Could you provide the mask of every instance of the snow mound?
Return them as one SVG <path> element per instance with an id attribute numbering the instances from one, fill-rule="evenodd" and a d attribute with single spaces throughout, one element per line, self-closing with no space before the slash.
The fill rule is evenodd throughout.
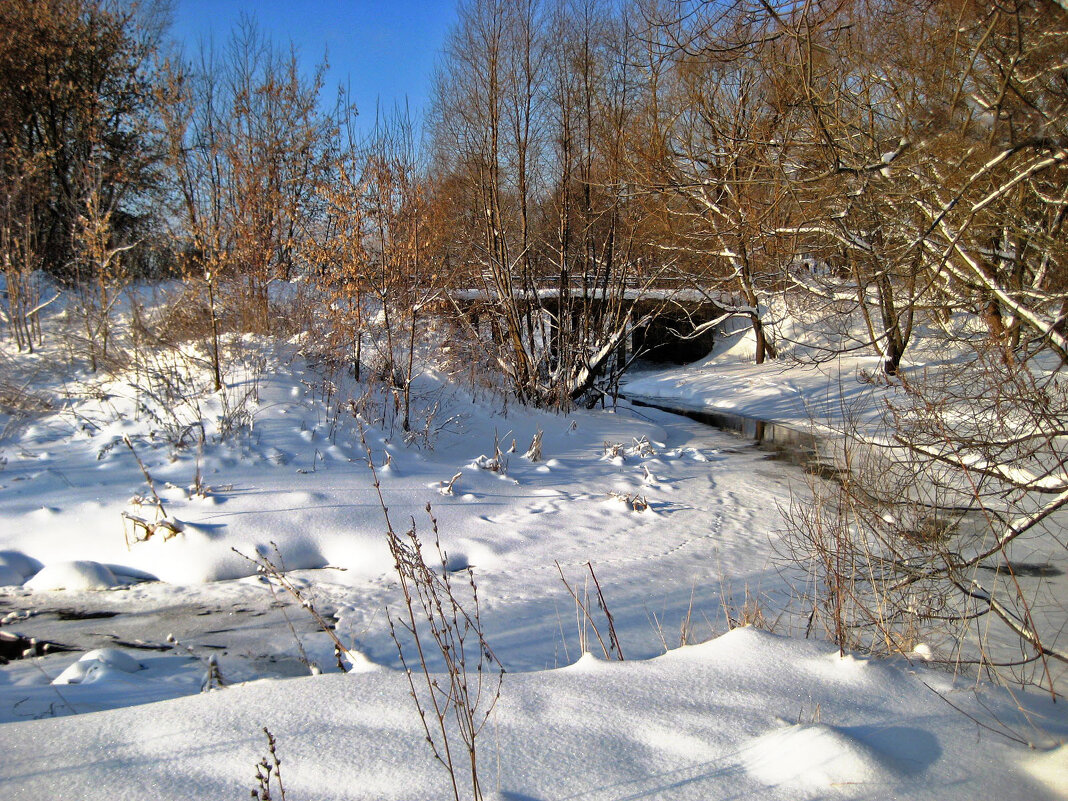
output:
<path id="1" fill-rule="evenodd" d="M 347 672 L 352 674 L 369 673 L 383 670 L 384 668 L 371 660 L 361 651 L 352 649 L 348 649 L 343 653 L 343 657 L 347 665 Z"/>
<path id="2" fill-rule="evenodd" d="M 16 550 L 0 550 L 0 586 L 21 584 L 39 571 L 43 567 L 42 563 Z M 7 580 L 18 576 L 17 580 Z"/>
<path id="3" fill-rule="evenodd" d="M 741 764 L 750 775 L 768 785 L 792 785 L 812 790 L 847 784 L 868 784 L 884 786 L 893 781 L 897 772 L 893 760 L 842 730 L 826 724 L 815 723 L 795 725 L 771 732 L 756 739 L 743 749 Z"/>
<path id="4" fill-rule="evenodd" d="M 0 587 L 15 586 L 23 584 L 26 579 L 21 573 L 6 565 L 0 564 Z"/>
<path id="5" fill-rule="evenodd" d="M 26 587 L 39 591 L 62 590 L 105 590 L 122 583 L 107 566 L 97 562 L 85 560 L 77 560 L 52 563 L 44 567 L 31 579 L 25 583 Z"/>
<path id="6" fill-rule="evenodd" d="M 738 629 L 707 644 L 679 649 L 654 659 L 607 662 L 585 657 L 576 667 L 509 674 L 484 736 L 490 781 L 501 782 L 494 799 L 605 798 L 657 798 L 686 801 L 728 798 L 769 800 L 906 798 L 969 801 L 979 797 L 1011 801 L 1053 801 L 1058 795 L 1057 751 L 1045 754 L 1030 773 L 1021 763 L 1034 758 L 1027 749 L 986 737 L 979 740 L 955 709 L 933 703 L 927 681 L 944 691 L 948 685 L 935 674 L 913 675 L 900 665 L 887 665 L 884 681 L 869 684 L 805 667 L 836 652 L 824 645 Z M 266 725 L 277 739 L 291 797 L 326 801 L 454 798 L 448 781 L 423 742 L 426 733 L 410 697 L 409 677 L 389 668 L 234 684 L 224 692 L 187 692 L 189 682 L 203 688 L 203 663 L 173 656 L 142 656 L 143 669 L 132 674 L 108 665 L 108 653 L 87 654 L 79 664 L 97 663 L 97 673 L 61 690 L 63 699 L 81 713 L 62 718 L 22 719 L 0 725 L 4 748 L 0 777 L 6 801 L 54 799 L 59 781 L 67 797 L 102 801 L 144 797 L 146 786 L 159 801 L 248 797 L 249 776 L 266 743 L 255 735 Z M 778 721 L 806 697 L 837 725 L 785 725 Z M 985 699 L 998 714 L 1013 708 L 1014 698 L 996 691 Z M 1040 708 L 1060 739 L 1066 731 L 1051 703 L 1043 699 Z M 145 704 L 169 690 L 187 697 Z M 363 660 L 355 650 L 347 655 L 354 664 Z M 431 673 L 431 681 L 448 681 L 443 674 Z"/>
<path id="7" fill-rule="evenodd" d="M 589 651 L 583 651 L 580 657 L 572 664 L 559 669 L 561 671 L 567 673 L 591 673 L 602 669 L 608 664 Z"/>
<path id="8" fill-rule="evenodd" d="M 116 678 L 125 678 L 127 674 L 131 674 L 141 670 L 143 666 L 127 653 L 118 649 L 104 648 L 91 651 L 82 656 L 79 661 L 72 664 L 51 682 L 53 685 L 88 684 Z"/>

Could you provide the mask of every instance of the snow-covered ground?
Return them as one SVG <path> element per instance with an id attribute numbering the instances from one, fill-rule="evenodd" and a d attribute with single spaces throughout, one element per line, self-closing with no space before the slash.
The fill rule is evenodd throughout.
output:
<path id="1" fill-rule="evenodd" d="M 806 491 L 800 472 L 739 438 L 652 409 L 628 407 L 561 416 L 508 406 L 491 392 L 477 399 L 429 368 L 417 385 L 417 420 L 429 433 L 406 444 L 398 425 L 374 419 L 381 402 L 350 406 L 350 385 L 329 386 L 292 344 L 248 338 L 235 342 L 224 393 L 207 392 L 208 370 L 195 350 L 159 357 L 106 380 L 59 371 L 60 353 L 5 354 L 6 382 L 60 401 L 0 416 L 0 615 L 1 631 L 74 648 L 0 666 L 0 790 L 4 798 L 215 798 L 247 796 L 268 726 L 277 739 L 289 799 L 452 797 L 448 776 L 430 754 L 386 620 L 401 601 L 367 453 L 376 466 L 389 516 L 400 531 L 414 523 L 425 543 L 434 542 L 425 505 L 430 502 L 453 577 L 472 567 L 486 639 L 506 669 L 501 696 L 479 739 L 480 776 L 487 795 L 502 798 L 975 798 L 1056 798 L 1068 787 L 1068 725 L 1060 702 L 992 687 L 912 662 L 840 658 L 832 645 L 800 639 L 802 625 L 779 614 L 795 580 L 777 553 L 780 507 Z M 792 383 L 740 364 L 718 370 L 713 404 L 787 421 Z M 265 556 L 284 567 L 295 586 L 332 623 L 358 669 L 337 673 L 331 640 L 286 592 L 258 573 L 253 559 Z M 628 393 L 700 399 L 707 368 L 636 378 Z M 594 632 L 561 579 L 561 572 L 607 639 L 592 577 L 600 583 L 626 663 L 605 662 Z M 806 417 L 821 385 L 832 399 L 836 384 L 825 376 L 794 384 Z M 729 625 L 761 614 L 776 634 Z M 543 432 L 540 459 L 525 455 L 537 431 Z M 146 542 L 134 518 L 161 525 Z M 505 469 L 488 470 L 497 442 Z M 443 670 L 441 655 L 427 655 L 431 671 Z M 306 660 L 328 675 L 309 675 Z"/>
<path id="2" fill-rule="evenodd" d="M 785 638 L 746 628 L 648 660 L 608 663 L 587 657 L 566 668 L 506 675 L 501 700 L 483 733 L 481 781 L 488 797 L 503 799 L 774 799 L 833 798 L 1026 799 L 1055 798 L 1065 789 L 1064 750 L 1030 751 L 977 728 L 946 702 L 983 714 L 979 701 L 1009 715 L 1011 704 L 1000 694 L 951 687 L 949 676 L 838 655 L 824 645 Z M 424 744 L 403 674 L 385 668 L 356 674 L 259 681 L 221 691 L 89 715 L 4 724 L 0 781 L 7 799 L 76 798 L 220 799 L 246 797 L 254 764 L 265 752 L 264 725 L 276 736 L 288 799 L 398 799 L 451 797 L 446 775 Z M 1028 699 L 1049 722 L 1055 720 L 1053 705 Z M 1029 731 L 1018 715 L 1011 722 Z"/>

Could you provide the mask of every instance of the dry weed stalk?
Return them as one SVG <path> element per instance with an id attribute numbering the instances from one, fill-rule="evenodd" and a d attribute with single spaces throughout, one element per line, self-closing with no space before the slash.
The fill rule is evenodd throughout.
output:
<path id="1" fill-rule="evenodd" d="M 251 792 L 251 797 L 257 801 L 286 801 L 286 793 L 281 774 L 281 760 L 277 753 L 277 743 L 275 737 L 265 726 L 263 730 L 268 742 L 268 754 L 257 763 L 255 779 L 257 786 Z M 272 784 L 277 788 L 277 796 L 273 795 L 271 791 Z"/>
<path id="2" fill-rule="evenodd" d="M 140 516 L 124 511 L 120 514 L 124 522 L 124 537 L 128 550 L 132 544 L 148 541 L 156 534 L 162 531 L 164 541 L 168 541 L 182 532 L 183 528 L 180 522 L 167 518 L 150 521 Z M 133 535 L 125 528 L 125 523 L 129 523 L 133 531 Z"/>
<path id="3" fill-rule="evenodd" d="M 630 511 L 643 512 L 649 509 L 650 505 L 646 497 L 636 493 L 629 495 L 613 491 L 607 491 L 606 496 L 624 503 Z"/>
<path id="4" fill-rule="evenodd" d="M 744 598 L 740 608 L 736 608 L 733 598 L 730 592 L 721 596 L 721 603 L 728 630 L 750 626 L 768 631 L 773 631 L 775 627 L 765 616 L 763 607 L 758 597 L 752 594 L 747 583 L 744 589 Z"/>
<path id="5" fill-rule="evenodd" d="M 628 449 L 630 453 L 644 458 L 656 456 L 656 451 L 646 436 L 644 435 L 632 439 L 633 445 Z"/>
<path id="6" fill-rule="evenodd" d="M 443 495 L 453 495 L 456 483 L 463 475 L 462 471 L 457 471 L 448 482 L 440 481 L 439 492 Z"/>
<path id="7" fill-rule="evenodd" d="M 575 602 L 579 623 L 580 647 L 583 652 L 587 651 L 585 633 L 585 624 L 588 623 L 602 649 L 606 660 L 611 660 L 613 652 L 619 661 L 625 661 L 615 630 L 613 617 L 604 598 L 600 585 L 593 568 L 592 563 L 588 561 L 585 565 L 594 584 L 598 606 L 603 612 L 607 622 L 609 641 L 606 645 L 595 620 L 589 611 L 590 601 L 588 590 L 584 589 L 581 597 L 567 580 L 558 561 L 554 561 L 562 582 Z"/>
<path id="8" fill-rule="evenodd" d="M 128 435 L 123 435 L 123 441 L 133 455 L 144 476 L 155 503 L 156 511 L 155 519 L 151 521 L 123 510 L 122 515 L 124 522 L 124 536 L 128 550 L 132 543 L 144 542 L 148 540 L 158 532 L 163 531 L 164 541 L 169 540 L 184 530 L 181 523 L 168 516 L 162 500 L 157 492 L 152 478 L 147 468 L 135 449 Z M 125 526 L 126 522 L 130 523 L 135 531 L 132 540 Z"/>
<path id="9" fill-rule="evenodd" d="M 475 461 L 475 465 L 479 468 L 491 472 L 497 473 L 502 476 L 506 476 L 508 468 L 508 461 L 500 447 L 500 438 L 495 430 L 494 439 L 494 456 L 489 457 L 484 454 L 479 456 Z"/>
<path id="10" fill-rule="evenodd" d="M 543 457 L 542 452 L 543 431 L 538 428 L 532 439 L 530 446 L 524 455 L 529 461 L 535 463 L 541 461 Z"/>
<path id="11" fill-rule="evenodd" d="M 275 585 L 279 586 L 298 603 L 316 623 L 320 630 L 330 638 L 334 646 L 334 655 L 338 669 L 345 672 L 343 657 L 349 654 L 349 650 L 340 640 L 333 627 L 316 608 L 313 602 L 290 580 L 285 571 L 285 567 L 277 544 L 272 541 L 271 545 L 275 553 L 276 561 L 263 554 L 259 554 L 256 558 L 252 558 L 232 547 L 233 552 L 255 565 L 258 574 L 264 577 L 273 599 L 277 599 Z M 317 668 L 309 659 L 291 621 L 283 608 L 283 615 L 297 644 L 301 661 L 313 674 L 318 672 Z"/>
<path id="12" fill-rule="evenodd" d="M 170 646 L 183 649 L 194 659 L 202 663 L 205 668 L 205 673 L 201 685 L 201 692 L 204 693 L 226 688 L 230 685 L 223 676 L 218 660 L 218 654 L 214 653 L 204 656 L 198 653 L 191 645 L 181 642 L 171 633 L 165 639 L 169 646 L 160 646 L 158 650 L 168 650 Z"/>
<path id="13" fill-rule="evenodd" d="M 370 451 L 360 432 L 386 525 L 388 542 L 393 557 L 405 608 L 400 619 L 388 614 L 389 625 L 427 741 L 434 756 L 448 771 L 454 798 L 459 801 L 463 782 L 469 783 L 471 798 L 480 801 L 483 796 L 478 770 L 477 739 L 500 697 L 504 669 L 484 637 L 477 588 L 471 567 L 465 569 L 473 609 L 469 614 L 460 602 L 447 567 L 447 556 L 441 546 L 437 524 L 429 504 L 425 507 L 430 520 L 441 573 L 427 564 L 414 522 L 402 536 L 393 528 Z M 428 662 L 431 648 L 439 653 L 446 667 L 444 677 L 432 673 Z M 407 642 L 414 650 L 417 667 L 413 670 L 403 648 Z"/>

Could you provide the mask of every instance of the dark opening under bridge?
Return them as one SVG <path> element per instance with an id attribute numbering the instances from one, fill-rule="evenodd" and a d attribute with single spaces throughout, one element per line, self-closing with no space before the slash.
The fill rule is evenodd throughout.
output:
<path id="1" fill-rule="evenodd" d="M 710 324 L 726 315 L 742 313 L 747 307 L 738 297 L 728 293 L 708 293 L 691 288 L 669 287 L 644 288 L 631 287 L 606 294 L 600 291 L 584 294 L 581 286 L 562 292 L 558 286 L 531 291 L 523 290 L 512 293 L 511 302 L 518 305 L 524 314 L 545 313 L 554 337 L 564 314 L 570 315 L 574 327 L 582 314 L 599 320 L 612 310 L 621 319 L 629 313 L 633 321 L 645 321 L 633 328 L 620 345 L 621 354 L 640 352 L 645 359 L 661 362 L 688 363 L 705 357 L 712 349 L 715 326 Z M 452 302 L 478 332 L 484 331 L 483 316 L 492 312 L 500 303 L 500 295 L 491 291 L 471 289 L 451 291 L 450 296 Z M 502 333 L 491 325 L 487 334 L 497 340 Z"/>

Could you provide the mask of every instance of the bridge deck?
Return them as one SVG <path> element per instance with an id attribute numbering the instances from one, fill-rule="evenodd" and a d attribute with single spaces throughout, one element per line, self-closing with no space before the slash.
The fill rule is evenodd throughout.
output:
<path id="1" fill-rule="evenodd" d="M 670 301 L 675 303 L 700 305 L 711 304 L 724 308 L 740 305 L 731 293 L 709 293 L 691 288 L 653 288 L 627 287 L 622 293 L 614 292 L 608 294 L 607 299 L 615 300 L 620 299 L 631 302 L 648 301 Z M 460 302 L 495 301 L 502 296 L 494 290 L 478 289 L 468 289 L 451 290 L 448 295 Z M 559 287 L 537 288 L 533 294 L 524 289 L 518 289 L 512 294 L 516 299 L 525 300 L 533 296 L 541 300 L 558 300 L 562 294 Z M 571 298 L 582 298 L 583 289 L 580 285 L 569 289 L 567 296 Z M 589 300 L 602 301 L 606 299 L 605 294 L 596 289 L 589 294 Z"/>

